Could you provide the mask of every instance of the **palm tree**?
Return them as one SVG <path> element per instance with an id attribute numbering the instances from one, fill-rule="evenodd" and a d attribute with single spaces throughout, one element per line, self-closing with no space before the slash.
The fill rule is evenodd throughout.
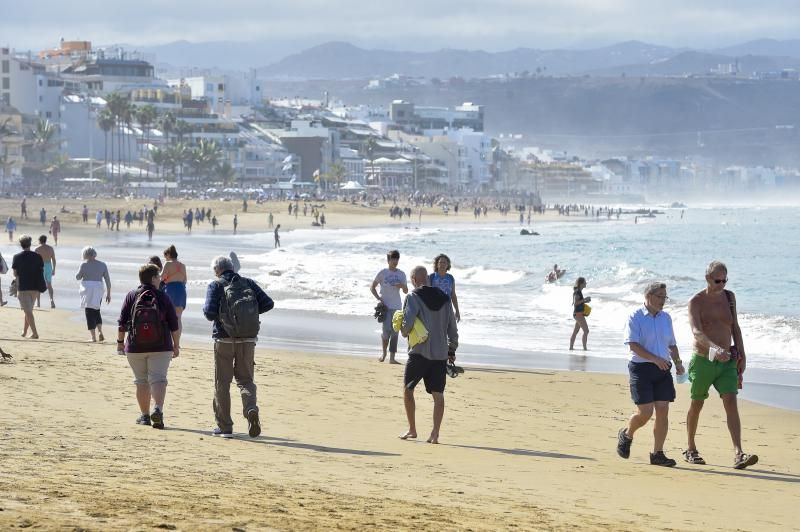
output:
<path id="1" fill-rule="evenodd" d="M 173 145 L 168 148 L 169 160 L 173 175 L 177 175 L 175 173 L 176 166 L 179 172 L 178 183 L 183 174 L 183 166 L 190 160 L 191 152 L 185 144 L 180 142 Z"/>
<path id="2" fill-rule="evenodd" d="M 57 126 L 47 119 L 38 119 L 35 124 L 34 128 L 32 132 L 33 138 L 33 144 L 34 150 L 40 152 L 40 162 L 45 162 L 45 156 L 51 147 L 55 136 L 57 132 Z"/>
<path id="3" fill-rule="evenodd" d="M 106 178 L 108 173 L 108 138 L 110 132 L 112 139 L 112 152 L 111 156 L 113 161 L 113 131 L 116 121 L 114 115 L 107 106 L 97 115 L 98 126 L 104 133 L 104 158 Z"/>
<path id="4" fill-rule="evenodd" d="M 223 182 L 223 186 L 227 186 L 235 180 L 237 173 L 236 171 L 228 160 L 224 160 L 223 162 L 216 167 L 216 171 L 217 177 Z"/>
<path id="5" fill-rule="evenodd" d="M 6 118 L 0 125 L 0 142 L 2 142 L 3 148 L 3 153 L 0 157 L 0 166 L 2 169 L 2 180 L 0 180 L 0 189 L 3 188 L 7 174 L 7 168 L 9 161 L 8 147 L 4 139 L 14 134 L 14 131 L 9 124 L 11 123 L 11 118 Z"/>
<path id="6" fill-rule="evenodd" d="M 191 141 L 192 126 L 187 122 L 183 120 L 178 120 L 175 125 L 174 131 L 176 134 L 178 143 L 183 143 L 185 135 L 189 134 L 189 140 Z"/>
<path id="7" fill-rule="evenodd" d="M 176 123 L 176 118 L 172 112 L 166 112 L 159 121 L 160 128 L 165 138 L 165 143 L 169 145 L 169 134 L 175 130 Z"/>
<path id="8" fill-rule="evenodd" d="M 168 161 L 168 157 L 167 153 L 165 149 L 157 148 L 152 148 L 150 151 L 150 160 L 156 165 L 157 175 L 160 179 L 161 173 L 161 168 L 166 165 Z"/>
<path id="9" fill-rule="evenodd" d="M 374 180 L 375 176 L 375 169 L 374 167 L 375 153 L 377 150 L 377 142 L 374 137 L 370 137 L 367 141 L 366 146 L 366 151 L 367 157 L 370 161 L 370 166 L 371 176 Z M 377 184 L 380 186 L 380 178 Z"/>
<path id="10" fill-rule="evenodd" d="M 330 167 L 328 171 L 325 175 L 326 182 L 330 182 L 332 181 L 335 185 L 335 190 L 338 190 L 340 184 L 347 175 L 347 170 L 341 161 L 335 161 Z"/>
<path id="11" fill-rule="evenodd" d="M 150 127 L 155 123 L 157 116 L 157 110 L 151 105 L 146 105 L 144 106 L 135 108 L 135 117 L 142 130 L 142 142 L 143 146 L 149 145 L 149 137 Z M 139 177 L 141 180 L 142 172 L 142 168 L 140 164 L 140 170 Z"/>
<path id="12" fill-rule="evenodd" d="M 106 107 L 114 120 L 114 125 L 117 131 L 117 143 L 118 175 L 121 175 L 121 166 L 122 156 L 121 151 L 122 145 L 121 141 L 122 133 L 121 127 L 128 112 L 129 102 L 122 94 L 116 92 L 109 95 L 106 100 L 107 104 Z M 112 148 L 112 175 L 113 173 L 113 146 Z M 113 141 L 113 132 L 112 134 L 112 143 Z"/>

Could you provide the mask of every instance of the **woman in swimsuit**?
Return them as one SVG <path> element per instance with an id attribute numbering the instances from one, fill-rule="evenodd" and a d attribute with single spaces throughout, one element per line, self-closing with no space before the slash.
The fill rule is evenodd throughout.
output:
<path id="1" fill-rule="evenodd" d="M 177 338 L 179 342 L 182 331 L 182 327 L 181 316 L 186 306 L 187 298 L 186 286 L 187 278 L 185 265 L 178 260 L 178 254 L 174 245 L 164 250 L 163 255 L 165 260 L 161 274 L 161 279 L 166 293 L 172 302 L 178 318 L 179 328 L 177 332 Z"/>
<path id="2" fill-rule="evenodd" d="M 584 298 L 582 291 L 587 285 L 585 278 L 578 276 L 573 288 L 573 316 L 575 320 L 575 325 L 570 340 L 569 350 L 573 350 L 575 341 L 578 333 L 582 328 L 583 332 L 582 341 L 583 350 L 587 350 L 587 341 L 589 330 L 584 314 L 585 304 L 592 299 L 588 297 Z"/>

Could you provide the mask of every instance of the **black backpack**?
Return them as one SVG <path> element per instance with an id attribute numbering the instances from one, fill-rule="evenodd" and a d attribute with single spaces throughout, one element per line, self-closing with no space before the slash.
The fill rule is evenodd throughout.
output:
<path id="1" fill-rule="evenodd" d="M 131 348 L 139 352 L 145 352 L 162 347 L 164 340 L 164 326 L 161 317 L 161 310 L 158 303 L 158 298 L 154 289 L 148 287 L 137 291 L 131 313 L 131 318 L 128 329 Z"/>
<path id="2" fill-rule="evenodd" d="M 220 302 L 219 320 L 226 333 L 233 338 L 256 338 L 260 329 L 259 312 L 259 306 L 255 292 L 247 281 L 235 274 L 229 282 L 220 281 L 224 289 L 222 298 Z"/>

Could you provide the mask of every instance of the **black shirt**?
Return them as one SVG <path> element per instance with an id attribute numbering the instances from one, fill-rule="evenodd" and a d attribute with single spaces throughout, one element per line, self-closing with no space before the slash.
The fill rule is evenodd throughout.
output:
<path id="1" fill-rule="evenodd" d="M 42 257 L 38 254 L 29 250 L 25 250 L 13 256 L 12 268 L 16 273 L 18 281 L 17 291 L 41 291 L 41 288 L 44 283 L 44 263 Z"/>

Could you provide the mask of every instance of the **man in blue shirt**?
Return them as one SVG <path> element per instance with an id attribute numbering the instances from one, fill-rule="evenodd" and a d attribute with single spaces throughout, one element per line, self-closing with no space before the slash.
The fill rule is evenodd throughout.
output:
<path id="1" fill-rule="evenodd" d="M 667 296 L 666 285 L 662 283 L 650 283 L 645 290 L 645 304 L 630 315 L 626 325 L 624 342 L 630 349 L 631 358 L 628 365 L 629 371 L 631 396 L 638 410 L 631 416 L 627 427 L 619 430 L 617 452 L 623 458 L 629 458 L 634 433 L 648 422 L 655 412 L 654 444 L 653 451 L 650 455 L 650 464 L 671 467 L 676 465 L 676 461 L 665 456 L 663 448 L 668 429 L 669 403 L 675 400 L 675 389 L 670 370 L 672 366 L 670 359 L 675 362 L 676 374 L 681 375 L 685 372 L 676 344 L 671 318 L 663 309 Z"/>
<path id="2" fill-rule="evenodd" d="M 213 405 L 217 425 L 212 435 L 232 438 L 233 421 L 231 417 L 230 383 L 234 378 L 241 395 L 244 416 L 248 421 L 249 428 L 248 432 L 251 437 L 257 437 L 261 431 L 256 395 L 256 386 L 254 382 L 254 351 L 257 337 L 232 339 L 220 322 L 220 308 L 226 285 L 239 276 L 235 271 L 230 257 L 220 256 L 213 259 L 212 268 L 218 280 L 211 281 L 208 287 L 203 312 L 206 318 L 213 323 L 215 375 L 215 391 Z M 252 279 L 242 278 L 255 296 L 259 314 L 269 311 L 274 307 L 274 302 Z"/>

